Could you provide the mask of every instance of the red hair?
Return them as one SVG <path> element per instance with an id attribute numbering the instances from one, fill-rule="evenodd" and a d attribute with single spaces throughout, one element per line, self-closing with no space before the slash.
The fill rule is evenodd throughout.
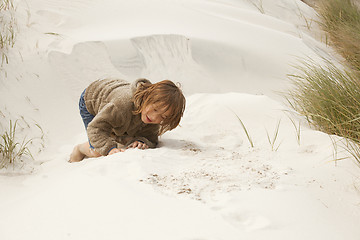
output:
<path id="1" fill-rule="evenodd" d="M 155 84 L 148 83 L 140 84 L 137 89 L 133 97 L 133 101 L 135 106 L 134 114 L 138 114 L 142 112 L 149 104 L 157 104 L 161 108 L 165 109 L 164 112 L 168 111 L 170 112 L 169 116 L 160 123 L 159 135 L 164 133 L 177 127 L 179 124 L 185 110 L 186 100 L 180 88 L 171 81 L 169 80 L 164 80 Z"/>

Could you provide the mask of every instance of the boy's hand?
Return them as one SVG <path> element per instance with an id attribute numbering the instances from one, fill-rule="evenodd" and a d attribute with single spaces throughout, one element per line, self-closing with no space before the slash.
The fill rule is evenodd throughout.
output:
<path id="1" fill-rule="evenodd" d="M 127 147 L 127 148 L 131 148 L 146 149 L 150 147 L 148 145 L 144 143 L 139 141 L 136 141 L 134 142 Z"/>
<path id="2" fill-rule="evenodd" d="M 107 154 L 110 155 L 120 152 L 124 152 L 125 150 L 117 148 L 112 148 L 114 149 L 110 150 L 111 151 Z"/>

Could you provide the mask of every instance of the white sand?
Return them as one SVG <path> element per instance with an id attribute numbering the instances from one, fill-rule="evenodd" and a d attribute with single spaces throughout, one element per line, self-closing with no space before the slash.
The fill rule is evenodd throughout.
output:
<path id="1" fill-rule="evenodd" d="M 20 168 L 2 170 L 0 177 L 0 238 L 5 240 L 26 239 L 83 239 L 230 240 L 235 239 L 356 240 L 360 237 L 359 216 L 359 169 L 352 158 L 336 162 L 335 158 L 349 157 L 340 147 L 334 148 L 330 136 L 309 128 L 305 120 L 295 115 L 283 104 L 284 99 L 275 92 L 291 88 L 287 75 L 296 72 L 292 66 L 299 58 L 310 57 L 321 64 L 321 57 L 335 59 L 333 51 L 322 43 L 322 35 L 313 22 L 309 31 L 305 19 L 316 19 L 316 13 L 300 0 L 269 0 L 257 1 L 235 0 L 161 0 L 32 0 L 27 2 L 19 0 L 16 4 L 19 34 L 6 69 L 7 77 L 1 74 L 0 109 L 7 119 L 25 118 L 31 129 L 21 120 L 22 136 L 43 136 L 35 124 L 40 124 L 45 134 L 43 139 L 35 139 L 32 149 L 36 160 L 33 164 L 27 162 Z M 148 150 L 128 150 L 111 156 L 85 160 L 74 164 L 66 163 L 73 146 L 87 139 L 77 107 L 78 98 L 82 90 L 91 82 L 102 77 L 120 77 L 132 81 L 139 77 L 146 77 L 155 82 L 168 78 L 181 83 L 187 98 L 187 108 L 180 127 L 162 136 L 159 148 Z M 243 121 L 254 143 L 252 148 L 235 114 Z M 268 141 L 267 131 L 271 139 L 279 122 L 279 134 L 272 147 Z M 296 129 L 290 119 L 300 128 L 300 143 L 297 139 Z M 333 136 L 333 142 L 342 140 Z M 2 119 L 3 128 L 8 125 Z"/>

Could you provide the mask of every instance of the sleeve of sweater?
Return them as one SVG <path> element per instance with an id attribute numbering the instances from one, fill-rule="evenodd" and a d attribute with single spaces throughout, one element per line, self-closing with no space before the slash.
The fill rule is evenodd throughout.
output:
<path id="1" fill-rule="evenodd" d="M 87 130 L 88 136 L 91 144 L 95 149 L 95 150 L 105 157 L 112 148 L 117 147 L 117 143 L 113 137 L 111 137 L 112 131 L 113 128 L 122 129 L 126 129 L 126 125 L 129 122 L 125 120 L 129 117 L 125 114 L 127 113 L 122 114 L 118 114 L 118 109 L 113 103 L 109 103 L 102 108 L 102 109 L 94 118 L 90 123 Z M 115 122 L 118 126 L 113 126 Z"/>
<path id="2" fill-rule="evenodd" d="M 156 147 L 158 143 L 158 139 L 159 125 L 148 125 L 138 132 L 135 134 L 137 135 L 129 139 L 128 140 L 126 144 L 126 145 L 130 145 L 132 143 L 136 141 L 140 141 L 143 142 L 151 148 L 155 148 Z"/>

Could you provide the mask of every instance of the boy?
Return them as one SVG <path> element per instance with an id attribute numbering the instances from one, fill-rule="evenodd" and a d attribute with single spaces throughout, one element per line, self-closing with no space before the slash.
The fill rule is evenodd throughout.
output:
<path id="1" fill-rule="evenodd" d="M 87 131 L 89 141 L 75 146 L 70 158 L 69 162 L 77 162 L 82 160 L 86 157 L 98 157 L 125 151 L 119 145 L 140 149 L 155 148 L 158 142 L 158 136 L 178 126 L 184 111 L 186 101 L 181 89 L 170 80 L 166 80 L 153 84 L 148 79 L 139 79 L 131 84 L 123 80 L 115 79 L 106 79 L 102 80 L 98 80 L 89 85 L 81 95 L 79 103 L 80 113 Z"/>

